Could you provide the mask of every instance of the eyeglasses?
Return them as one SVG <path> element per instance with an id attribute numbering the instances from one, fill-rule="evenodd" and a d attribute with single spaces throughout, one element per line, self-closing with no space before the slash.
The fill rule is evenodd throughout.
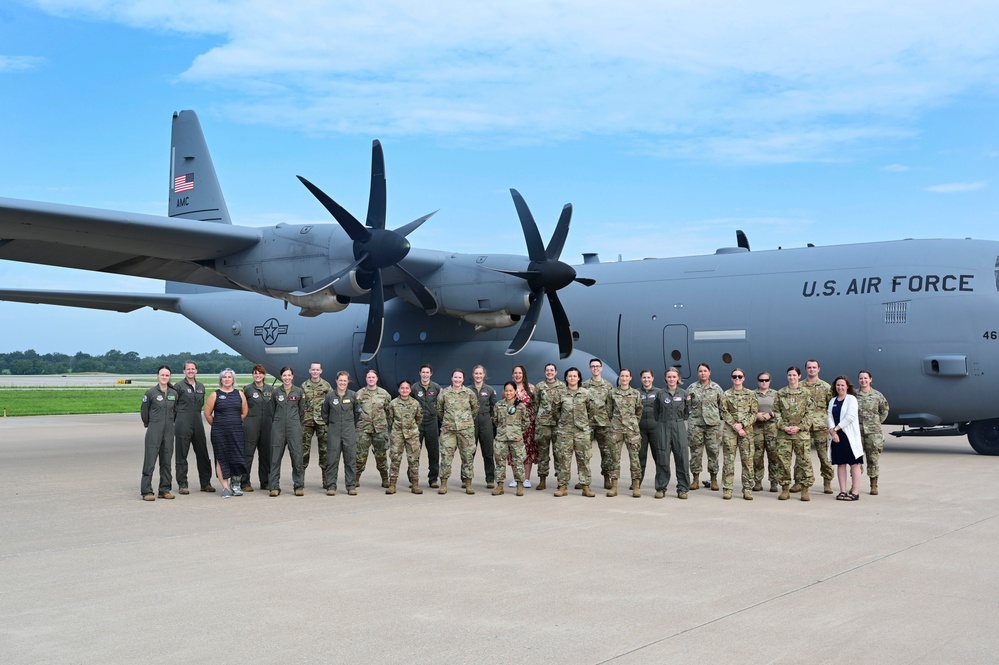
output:
<path id="1" fill-rule="evenodd" d="M 758 382 L 769 382 L 772 380 L 769 378 L 757 378 Z"/>
<path id="2" fill-rule="evenodd" d="M 738 374 L 733 374 L 731 378 L 734 379 L 743 379 L 744 377 L 744 375 Z"/>

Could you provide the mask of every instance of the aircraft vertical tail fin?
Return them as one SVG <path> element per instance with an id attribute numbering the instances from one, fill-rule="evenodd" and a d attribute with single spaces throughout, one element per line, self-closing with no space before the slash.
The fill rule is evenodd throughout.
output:
<path id="1" fill-rule="evenodd" d="M 184 110 L 173 114 L 169 192 L 169 216 L 217 223 L 232 224 L 201 127 L 196 113 L 191 110 Z"/>

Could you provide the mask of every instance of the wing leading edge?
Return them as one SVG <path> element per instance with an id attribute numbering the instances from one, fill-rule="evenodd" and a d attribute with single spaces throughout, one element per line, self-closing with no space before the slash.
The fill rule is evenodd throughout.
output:
<path id="1" fill-rule="evenodd" d="M 0 300 L 12 302 L 67 306 L 127 313 L 144 307 L 177 313 L 180 296 L 168 294 L 147 294 L 104 292 L 85 292 L 42 290 L 0 289 Z"/>
<path id="2" fill-rule="evenodd" d="M 158 279 L 190 282 L 227 288 L 239 288 L 204 265 L 218 258 L 252 246 L 260 241 L 261 233 L 258 229 L 221 224 L 207 224 L 201 221 L 13 199 L 0 198 L 0 259 L 11 260 Z"/>

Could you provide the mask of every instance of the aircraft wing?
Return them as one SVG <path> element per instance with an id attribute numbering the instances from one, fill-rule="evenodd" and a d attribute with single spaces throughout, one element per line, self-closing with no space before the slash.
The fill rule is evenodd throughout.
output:
<path id="1" fill-rule="evenodd" d="M 11 260 L 158 279 L 193 283 L 226 288 L 240 288 L 203 265 L 215 259 L 252 246 L 260 240 L 260 232 L 255 229 L 227 224 L 21 200 L 0 197 L 0 259 Z"/>
<path id="2" fill-rule="evenodd" d="M 0 300 L 5 301 L 38 304 L 56 305 L 121 312 L 126 313 L 145 307 L 176 313 L 180 297 L 174 294 L 148 294 L 105 292 L 85 292 L 42 290 L 0 289 Z"/>

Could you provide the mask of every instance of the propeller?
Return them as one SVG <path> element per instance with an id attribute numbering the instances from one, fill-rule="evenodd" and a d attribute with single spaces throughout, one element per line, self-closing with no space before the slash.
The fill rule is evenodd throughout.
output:
<path id="1" fill-rule="evenodd" d="M 556 292 L 574 281 L 590 287 L 595 283 L 594 279 L 577 277 L 575 269 L 559 260 L 568 234 L 573 206 L 569 203 L 564 206 L 553 234 L 546 248 L 543 244 L 537 225 L 522 195 L 516 189 L 510 189 L 520 220 L 527 246 L 530 263 L 526 271 L 499 271 L 524 279 L 531 290 L 531 304 L 516 335 L 505 354 L 512 355 L 519 353 L 531 339 L 535 331 L 542 306 L 546 296 L 552 312 L 561 358 L 567 358 L 571 354 L 573 347 L 572 333 L 568 318 Z"/>
<path id="2" fill-rule="evenodd" d="M 361 361 L 367 362 L 374 358 L 380 348 L 384 327 L 384 284 L 382 270 L 392 267 L 398 272 L 428 315 L 436 314 L 439 307 L 436 297 L 422 282 L 400 264 L 412 248 L 406 237 L 418 228 L 435 213 L 428 214 L 395 230 L 386 229 L 386 185 L 383 150 L 379 141 L 374 139 L 372 148 L 371 182 L 367 212 L 366 225 L 362 225 L 355 217 L 320 189 L 302 176 L 296 176 L 330 213 L 353 241 L 354 261 L 342 270 L 320 281 L 320 286 L 310 293 L 318 293 L 352 271 L 357 270 L 358 283 L 369 290 L 369 308 Z"/>

